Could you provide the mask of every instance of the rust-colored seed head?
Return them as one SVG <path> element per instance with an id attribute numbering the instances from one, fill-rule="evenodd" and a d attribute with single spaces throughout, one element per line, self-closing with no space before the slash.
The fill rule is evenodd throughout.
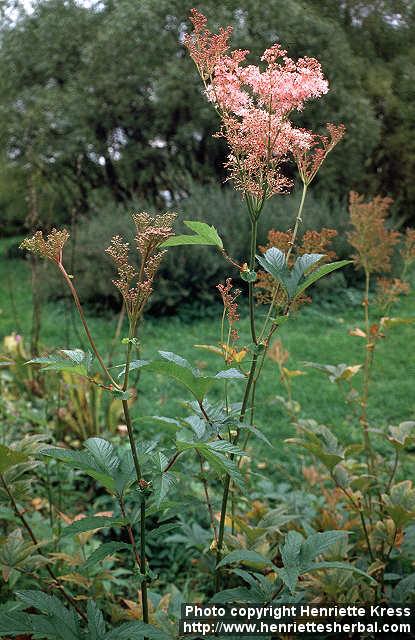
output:
<path id="1" fill-rule="evenodd" d="M 38 231 L 31 237 L 24 240 L 20 245 L 21 250 L 22 248 L 58 263 L 62 263 L 62 254 L 63 248 L 70 235 L 66 229 L 58 230 L 54 228 L 44 239 L 42 231 Z"/>
<path id="2" fill-rule="evenodd" d="M 390 198 L 377 196 L 370 201 L 365 203 L 362 196 L 355 192 L 351 192 L 349 209 L 351 222 L 353 229 L 347 236 L 350 243 L 357 251 L 352 257 L 357 268 L 362 268 L 369 273 L 383 273 L 391 271 L 391 258 L 394 246 L 398 241 L 400 236 L 399 232 L 386 229 L 385 221 L 392 203 Z"/>
<path id="3" fill-rule="evenodd" d="M 143 311 L 145 305 L 153 290 L 153 282 L 164 255 L 166 251 L 155 252 L 159 246 L 173 234 L 172 227 L 176 214 L 171 212 L 161 215 L 151 216 L 145 212 L 140 212 L 132 215 L 133 220 L 136 227 L 136 235 L 135 240 L 141 263 L 139 270 L 129 263 L 129 243 L 125 242 L 120 236 L 113 236 L 110 246 L 105 250 L 115 262 L 118 272 L 118 278 L 113 281 L 115 286 L 120 290 L 125 303 L 127 312 L 130 319 L 137 319 Z"/>

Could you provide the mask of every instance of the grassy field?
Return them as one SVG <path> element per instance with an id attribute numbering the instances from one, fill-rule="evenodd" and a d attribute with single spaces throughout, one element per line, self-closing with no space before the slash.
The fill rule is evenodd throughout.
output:
<path id="1" fill-rule="evenodd" d="M 348 309 L 326 311 L 314 303 L 281 329 L 280 336 L 291 357 L 286 366 L 291 369 L 304 369 L 307 374 L 293 379 L 293 396 L 301 404 L 304 417 L 313 418 L 332 427 L 334 431 L 352 439 L 359 428 L 349 417 L 350 409 L 343 403 L 340 391 L 319 372 L 303 368 L 304 360 L 328 364 L 346 363 L 352 365 L 362 362 L 364 348 L 362 339 L 348 336 L 349 330 L 362 324 L 362 309 L 358 305 Z M 414 328 L 410 325 L 404 325 L 391 330 L 376 350 L 375 369 L 369 413 L 373 427 L 380 427 L 413 418 L 415 410 L 415 364 L 412 356 Z M 176 318 L 147 318 L 141 331 L 142 357 L 155 357 L 157 350 L 174 351 L 210 372 L 221 370 L 223 363 L 217 356 L 193 347 L 197 343 L 218 344 L 221 319 L 217 319 L 201 319 L 188 323 Z M 32 303 L 28 263 L 20 259 L 7 259 L 0 255 L 0 342 L 13 331 L 21 333 L 27 342 L 30 334 Z M 267 358 L 258 392 L 257 424 L 277 447 L 278 457 L 282 460 L 289 455 L 287 447 L 277 446 L 294 431 L 276 398 L 283 393 L 276 364 Z M 172 416 L 183 413 L 182 401 L 188 399 L 182 389 L 171 380 L 143 373 L 140 382 L 137 402 L 134 411 L 136 415 L 161 415 Z M 87 348 L 80 324 L 75 314 L 71 315 L 65 301 L 44 305 L 41 336 L 42 348 Z M 116 319 L 111 316 L 97 317 L 89 314 L 90 323 L 99 345 L 106 345 L 114 333 Z M 394 315 L 405 316 L 414 315 L 414 296 L 407 296 L 394 311 Z M 249 342 L 247 322 L 241 321 L 241 344 Z M 234 401 L 240 401 L 239 383 L 235 382 L 231 391 Z M 113 363 L 122 362 L 122 353 L 119 347 Z M 0 247 L 4 250 L 7 244 L 4 240 Z M 155 429 L 148 424 L 144 429 Z"/>

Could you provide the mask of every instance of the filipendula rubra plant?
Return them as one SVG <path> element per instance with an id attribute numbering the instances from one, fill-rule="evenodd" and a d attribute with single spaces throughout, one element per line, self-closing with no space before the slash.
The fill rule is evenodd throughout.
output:
<path id="1" fill-rule="evenodd" d="M 22 243 L 22 247 L 52 261 L 60 271 L 71 292 L 93 352 L 89 355 L 77 349 L 31 361 L 53 370 L 68 370 L 82 376 L 117 397 L 122 403 L 130 446 L 130 456 L 124 457 L 107 441 L 97 438 L 88 439 L 82 452 L 51 448 L 42 452 L 83 471 L 101 483 L 118 502 L 122 518 L 117 520 L 81 523 L 82 531 L 103 526 L 121 526 L 127 531 L 130 544 L 111 542 L 108 548 L 104 543 L 88 562 L 88 566 L 116 550 L 129 549 L 138 567 L 143 621 L 149 620 L 147 585 L 152 578 L 146 559 L 146 508 L 148 503 L 155 514 L 172 480 L 171 470 L 183 453 L 194 450 L 199 458 L 203 477 L 203 459 L 223 478 L 223 493 L 219 524 L 217 528 L 205 478 L 202 479 L 216 549 L 215 590 L 221 589 L 221 568 L 230 562 L 223 558 L 225 528 L 231 484 L 242 481 L 238 463 L 245 452 L 239 446 L 242 429 L 254 434 L 254 392 L 271 337 L 282 323 L 288 319 L 300 296 L 319 278 L 345 265 L 347 261 L 322 264 L 325 257 L 322 253 L 301 252 L 296 245 L 307 190 L 324 160 L 343 135 L 344 126 L 327 125 L 328 135 L 322 136 L 294 127 L 289 119 L 291 112 L 301 110 L 307 100 L 320 97 L 329 90 L 318 61 L 306 57 L 294 63 L 277 44 L 267 50 L 262 59 L 265 69 L 243 64 L 248 52 L 228 50 L 229 27 L 215 36 L 207 30 L 205 17 L 193 10 L 194 33 L 186 37 L 185 43 L 197 66 L 209 97 L 221 120 L 220 135 L 225 137 L 230 149 L 227 165 L 230 176 L 246 203 L 251 225 L 250 253 L 244 264 L 238 264 L 228 255 L 216 230 L 201 222 L 184 222 L 194 235 L 172 236 L 173 214 L 151 217 L 144 213 L 134 214 L 133 219 L 137 229 L 136 242 L 139 258 L 137 267 L 129 262 L 129 245 L 116 235 L 107 250 L 119 272 L 114 283 L 121 293 L 129 323 L 129 335 L 122 340 L 126 345 L 126 358 L 118 377 L 112 374 L 96 345 L 83 312 L 73 277 L 64 266 L 63 249 L 68 237 L 68 232 L 53 230 L 45 239 L 41 231 Z M 170 352 L 159 352 L 162 360 L 148 361 L 130 359 L 137 340 L 137 326 L 152 290 L 153 282 L 165 248 L 182 244 L 214 246 L 233 266 L 238 266 L 241 279 L 248 283 L 249 317 L 251 344 L 241 350 L 236 349 L 237 295 L 230 280 L 218 287 L 223 299 L 228 331 L 222 330 L 221 351 L 227 365 L 237 365 L 213 376 L 204 375 L 182 358 Z M 129 409 L 129 377 L 132 370 L 137 368 L 170 376 L 183 385 L 194 399 L 189 405 L 195 414 L 189 422 L 198 436 L 188 441 L 177 439 L 177 451 L 168 459 L 160 450 L 157 454 L 158 482 L 157 498 L 152 474 L 141 463 L 152 455 L 141 444 L 137 449 Z M 291 158 L 297 164 L 303 185 L 302 198 L 286 252 L 274 247 L 257 256 L 257 228 L 266 200 L 289 189 L 292 183 L 283 173 L 284 163 Z M 258 327 L 254 293 L 256 260 L 271 278 L 269 309 L 262 326 Z M 213 383 L 225 381 L 225 404 L 217 409 L 208 403 L 206 395 Z M 245 386 L 241 403 L 229 403 L 226 389 L 228 379 L 244 380 Z M 127 514 L 126 496 L 139 495 L 138 515 Z M 90 374 L 93 355 L 102 369 L 104 382 Z M 134 526 L 138 521 L 140 530 L 140 546 L 135 541 Z M 285 576 L 284 583 L 293 591 L 297 583 Z M 325 532 L 334 541 L 341 532 Z"/>
<path id="2" fill-rule="evenodd" d="M 126 361 L 121 374 L 123 378 L 121 383 L 116 381 L 107 367 L 95 343 L 83 311 L 73 280 L 73 276 L 68 274 L 64 266 L 63 253 L 64 246 L 69 238 L 69 233 L 65 230 L 59 231 L 55 229 L 44 239 L 42 231 L 35 232 L 34 236 L 23 241 L 21 247 L 53 262 L 57 266 L 70 290 L 93 352 L 98 361 L 106 379 L 106 384 L 96 380 L 89 374 L 92 358 L 91 354 L 85 354 L 79 350 L 61 352 L 60 356 L 33 359 L 32 363 L 42 363 L 49 369 L 66 370 L 86 376 L 92 382 L 108 390 L 121 400 L 128 434 L 135 477 L 140 496 L 140 551 L 138 551 L 131 525 L 127 522 L 124 499 L 125 488 L 131 483 L 131 471 L 128 467 L 128 461 L 118 461 L 118 465 L 114 464 L 125 481 L 122 488 L 113 491 L 117 497 L 122 515 L 125 520 L 132 551 L 141 575 L 141 598 L 143 618 L 144 622 L 148 622 L 147 573 L 146 556 L 146 499 L 150 490 L 151 483 L 144 478 L 138 456 L 131 420 L 128 401 L 128 384 L 131 365 L 131 350 L 137 339 L 137 326 L 152 291 L 154 279 L 165 252 L 159 249 L 160 245 L 172 235 L 172 225 L 176 216 L 173 212 L 153 217 L 144 212 L 132 215 L 136 230 L 135 241 L 139 259 L 138 269 L 129 262 L 129 245 L 119 235 L 113 238 L 107 252 L 113 259 L 117 268 L 118 276 L 114 283 L 121 293 L 129 321 L 129 331 L 126 350 Z M 101 447 L 104 451 L 98 451 L 98 458 L 102 456 L 115 460 L 115 453 L 106 441 L 92 438 L 87 442 L 89 454 L 94 456 Z M 48 452 L 58 458 L 66 456 L 57 450 Z M 102 460 L 96 460 L 96 464 L 103 466 Z"/>
<path id="3" fill-rule="evenodd" d="M 308 100 L 323 96 L 328 90 L 328 84 L 317 59 L 306 57 L 293 61 L 279 44 L 275 44 L 263 53 L 260 67 L 246 63 L 249 50 L 229 50 L 229 39 L 233 28 L 221 29 L 217 35 L 208 30 L 206 17 L 194 9 L 190 12 L 194 32 L 185 36 L 184 43 L 196 65 L 204 86 L 206 96 L 219 115 L 221 126 L 217 135 L 225 139 L 230 150 L 226 165 L 231 179 L 236 189 L 240 190 L 245 201 L 251 224 L 250 254 L 246 262 L 240 266 L 240 277 L 247 282 L 252 355 L 240 412 L 240 423 L 245 422 L 247 409 L 251 407 L 251 424 L 253 419 L 252 395 L 270 339 L 280 324 L 286 320 L 295 301 L 312 283 L 327 273 L 346 264 L 341 262 L 318 266 L 324 255 L 308 253 L 298 256 L 290 271 L 290 257 L 296 253 L 296 240 L 302 216 L 307 190 L 328 154 L 344 136 L 344 125 L 327 124 L 328 135 L 323 136 L 293 125 L 289 117 L 293 112 L 302 110 Z M 258 223 L 267 200 L 276 195 L 286 193 L 293 184 L 283 173 L 284 165 L 289 158 L 296 163 L 303 186 L 301 201 L 286 254 L 274 247 L 265 252 L 263 256 L 256 256 Z M 271 300 L 265 323 L 258 330 L 255 309 L 254 291 L 256 258 L 273 280 Z M 225 478 L 217 544 L 217 566 L 221 562 L 224 538 L 224 532 L 231 478 L 228 474 Z M 229 438 L 235 446 L 239 441 L 241 428 L 237 428 L 235 435 Z M 284 305 L 277 304 L 280 290 L 285 292 Z M 220 570 L 216 571 L 216 592 L 220 587 Z"/>

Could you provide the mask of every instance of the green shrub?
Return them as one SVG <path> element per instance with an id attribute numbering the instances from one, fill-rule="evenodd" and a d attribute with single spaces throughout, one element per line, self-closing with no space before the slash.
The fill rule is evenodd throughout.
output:
<path id="1" fill-rule="evenodd" d="M 155 213 L 154 205 L 148 202 L 135 201 L 127 205 L 109 205 L 97 208 L 93 214 L 79 223 L 75 237 L 72 237 L 73 256 L 73 270 L 81 298 L 84 302 L 101 307 L 116 307 L 119 303 L 118 291 L 112 284 L 114 273 L 112 261 L 104 250 L 109 245 L 112 235 L 120 234 L 133 244 L 134 230 L 130 215 L 131 211 L 144 210 Z M 210 247 L 202 247 L 197 252 L 190 245 L 170 250 L 163 263 L 150 304 L 149 311 L 158 315 L 202 313 L 218 296 L 215 286 L 231 275 L 238 280 L 238 273 Z M 169 207 L 179 212 L 176 228 L 178 232 L 188 232 L 182 224 L 183 220 L 203 220 L 220 229 L 227 252 L 238 262 L 245 261 L 248 254 L 249 221 L 240 195 L 226 186 L 209 185 L 205 186 L 190 184 L 190 194 Z M 319 229 L 323 227 L 332 227 L 338 230 L 339 235 L 334 244 L 334 248 L 340 257 L 348 257 L 349 249 L 345 236 L 347 208 L 324 200 L 316 200 L 310 193 L 304 213 L 307 228 Z M 268 230 L 272 228 L 286 230 L 291 227 L 298 207 L 299 193 L 295 191 L 289 196 L 268 203 L 259 232 L 259 244 L 265 243 Z M 54 298 L 62 296 L 63 288 L 55 275 L 47 286 Z M 244 287 L 244 283 L 239 281 L 237 286 Z M 71 261 L 67 256 L 67 265 Z"/>

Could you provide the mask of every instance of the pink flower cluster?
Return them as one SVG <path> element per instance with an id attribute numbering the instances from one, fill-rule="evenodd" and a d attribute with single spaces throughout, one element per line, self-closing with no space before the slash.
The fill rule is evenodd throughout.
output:
<path id="1" fill-rule="evenodd" d="M 191 20 L 194 26 L 194 32 L 185 38 L 185 44 L 196 64 L 205 85 L 208 98 L 215 105 L 222 119 L 221 135 L 225 137 L 231 150 L 227 164 L 236 187 L 255 198 L 258 204 L 275 194 L 285 192 L 292 184 L 281 172 L 281 165 L 291 153 L 296 158 L 301 158 L 318 143 L 318 138 L 310 131 L 294 127 L 288 118 L 293 110 L 301 111 L 307 100 L 319 97 L 328 92 L 328 83 L 323 74 L 320 63 L 315 58 L 303 57 L 296 62 L 287 56 L 287 52 L 277 44 L 266 50 L 261 59 L 265 68 L 244 64 L 249 51 L 237 50 L 229 52 L 228 42 L 232 28 L 222 29 L 217 36 L 207 29 L 205 16 L 193 9 L 191 13 Z"/>

